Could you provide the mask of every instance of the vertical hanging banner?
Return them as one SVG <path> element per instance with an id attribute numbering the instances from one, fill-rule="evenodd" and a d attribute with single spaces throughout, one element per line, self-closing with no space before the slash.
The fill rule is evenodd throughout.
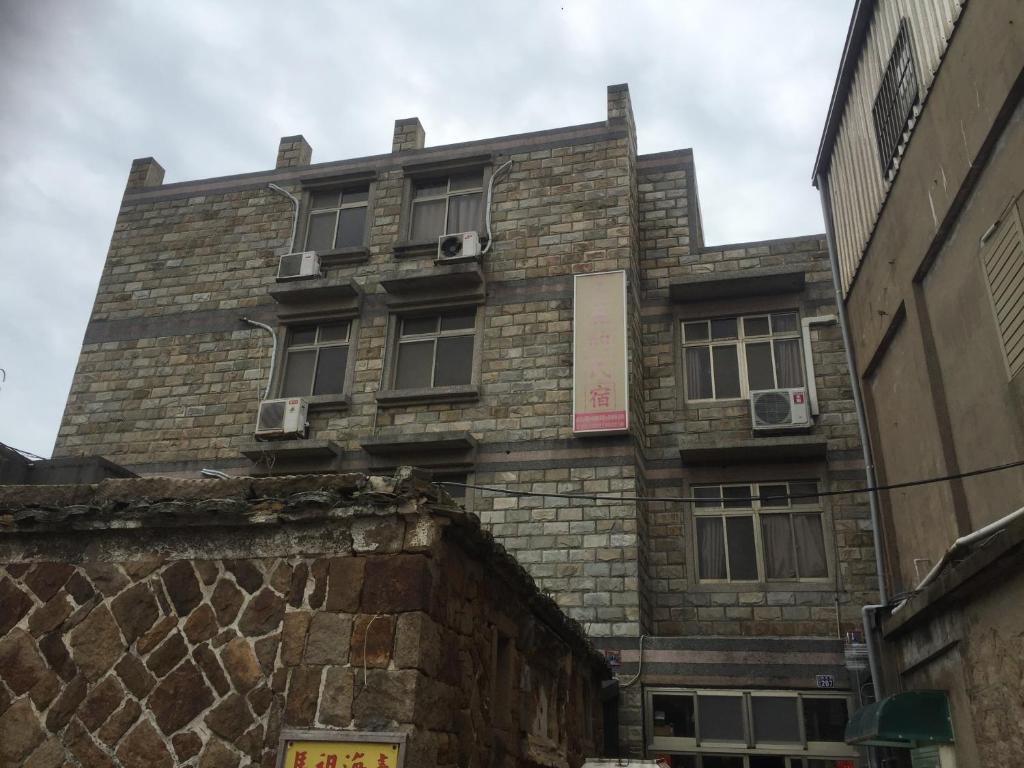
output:
<path id="1" fill-rule="evenodd" d="M 628 431 L 628 383 L 626 329 L 626 273 L 621 271 L 574 275 L 573 328 L 573 432 L 577 435 L 619 433 Z"/>

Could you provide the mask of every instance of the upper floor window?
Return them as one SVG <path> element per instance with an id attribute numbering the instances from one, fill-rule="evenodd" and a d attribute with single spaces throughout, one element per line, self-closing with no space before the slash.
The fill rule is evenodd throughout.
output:
<path id="1" fill-rule="evenodd" d="M 367 212 L 369 193 L 367 186 L 336 190 L 312 192 L 307 230 L 305 249 L 323 252 L 349 247 L 359 247 L 365 244 Z"/>
<path id="2" fill-rule="evenodd" d="M 697 570 L 700 581 L 760 581 L 767 580 L 824 578 L 828 576 L 822 514 L 817 495 L 817 483 L 812 481 L 781 482 L 717 485 L 700 485 L 692 487 L 697 553 Z"/>
<path id="3" fill-rule="evenodd" d="M 683 322 L 683 340 L 685 351 L 686 395 L 688 400 L 709 400 L 747 397 L 751 391 L 804 386 L 804 372 L 798 316 L 793 312 Z"/>
<path id="4" fill-rule="evenodd" d="M 343 394 L 351 333 L 351 322 L 341 322 L 296 326 L 289 329 L 287 335 L 280 397 Z"/>
<path id="5" fill-rule="evenodd" d="M 402 318 L 398 338 L 394 383 L 395 389 L 412 389 L 467 385 L 472 383 L 476 314 L 475 308 L 434 315 Z"/>
<path id="6" fill-rule="evenodd" d="M 914 107 L 918 101 L 918 80 L 915 70 L 911 45 L 909 24 L 905 18 L 900 21 L 899 30 L 872 109 L 873 122 L 883 175 L 887 174 L 894 163 L 905 131 L 912 117 Z"/>
<path id="7" fill-rule="evenodd" d="M 480 229 L 482 215 L 484 174 L 482 168 L 474 171 L 455 173 L 449 175 L 413 179 L 410 232 L 409 239 L 413 241 L 435 240 L 442 235 Z"/>

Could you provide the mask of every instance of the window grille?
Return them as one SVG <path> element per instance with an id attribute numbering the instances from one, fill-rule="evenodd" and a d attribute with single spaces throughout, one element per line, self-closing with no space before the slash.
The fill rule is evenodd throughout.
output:
<path id="1" fill-rule="evenodd" d="M 872 113 L 882 172 L 886 176 L 895 165 L 904 134 L 910 126 L 919 95 L 919 86 L 911 48 L 909 24 L 905 18 L 900 21 L 899 30 L 878 92 L 875 99 Z"/>

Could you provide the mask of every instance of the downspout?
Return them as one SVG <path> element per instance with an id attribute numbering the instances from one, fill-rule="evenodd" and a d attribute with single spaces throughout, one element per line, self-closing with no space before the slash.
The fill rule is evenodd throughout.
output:
<path id="1" fill-rule="evenodd" d="M 872 616 L 878 611 L 887 607 L 888 599 L 882 553 L 881 526 L 872 451 L 870 445 L 859 379 L 856 371 L 845 306 L 841 288 L 839 267 L 826 177 L 819 174 L 814 182 L 820 196 L 839 322 L 845 349 L 865 468 L 865 479 L 868 489 L 868 496 L 880 600 L 880 604 L 862 606 L 863 628 L 875 702 L 882 699 L 883 690 L 879 658 L 879 651 L 876 647 Z M 878 749 L 869 749 L 869 760 L 872 766 L 880 765 Z"/>
<path id="2" fill-rule="evenodd" d="M 827 178 L 819 174 L 815 183 L 820 195 L 837 309 L 845 349 L 865 468 L 865 479 L 868 490 L 868 499 L 873 532 L 873 544 L 875 551 L 876 572 L 878 579 L 880 603 L 885 606 L 888 602 L 887 589 L 883 561 L 880 520 L 874 462 L 868 434 L 859 378 L 856 371 L 845 306 L 840 283 L 838 258 L 835 243 L 830 204 L 828 198 Z"/>
<path id="3" fill-rule="evenodd" d="M 264 330 L 270 334 L 272 341 L 272 347 L 268 377 L 266 387 L 263 394 L 262 399 L 267 399 L 269 395 L 273 376 L 276 356 L 277 344 L 277 338 L 275 330 L 271 326 L 244 316 L 239 319 L 245 323 Z"/>
<path id="4" fill-rule="evenodd" d="M 289 198 L 293 204 L 294 209 L 292 226 L 289 249 L 288 253 L 293 253 L 295 249 L 295 240 L 297 232 L 297 227 L 300 203 L 298 199 L 291 193 L 274 183 L 269 183 L 267 187 Z"/>

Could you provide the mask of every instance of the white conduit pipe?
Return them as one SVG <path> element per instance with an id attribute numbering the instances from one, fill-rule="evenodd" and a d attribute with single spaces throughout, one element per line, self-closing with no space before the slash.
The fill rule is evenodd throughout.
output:
<path id="1" fill-rule="evenodd" d="M 297 232 L 297 226 L 300 204 L 298 198 L 293 195 L 289 192 L 276 184 L 270 183 L 267 187 L 287 197 L 292 201 L 294 209 L 289 251 L 291 254 L 295 249 L 295 240 Z"/>
<path id="2" fill-rule="evenodd" d="M 637 673 L 628 681 L 620 684 L 620 688 L 630 687 L 638 681 L 642 673 L 643 661 L 643 655 L 644 641 L 647 636 L 646 634 L 641 634 L 639 641 L 639 656 Z"/>
<path id="3" fill-rule="evenodd" d="M 276 331 L 270 326 L 264 323 L 250 319 L 244 316 L 239 319 L 244 322 L 252 326 L 260 328 L 266 331 L 271 335 L 272 341 L 272 349 L 267 384 L 261 399 L 267 399 L 270 391 L 272 378 L 273 377 L 277 346 L 277 340 Z"/>
<path id="4" fill-rule="evenodd" d="M 491 204 L 493 191 L 493 187 L 496 177 L 511 165 L 512 161 L 510 158 L 492 174 L 488 184 L 488 191 L 487 195 L 485 216 L 486 230 L 488 241 L 481 253 L 482 255 L 488 252 L 492 244 L 491 229 Z"/>
<path id="5" fill-rule="evenodd" d="M 835 323 L 838 318 L 834 315 L 825 315 L 823 316 L 807 317 L 802 320 L 802 334 L 804 361 L 807 374 L 807 384 L 809 405 L 811 414 L 817 416 L 820 411 L 819 407 L 815 372 L 811 345 L 810 330 L 811 326 Z"/>
<path id="6" fill-rule="evenodd" d="M 937 564 L 929 571 L 912 592 L 911 596 L 920 592 L 936 578 L 945 566 L 960 550 L 989 537 L 1004 529 L 1014 521 L 1024 515 L 1024 507 L 1022 507 L 996 521 L 962 537 L 957 538 L 944 554 Z M 893 614 L 902 609 L 910 599 L 909 597 L 899 603 L 893 610 Z"/>

